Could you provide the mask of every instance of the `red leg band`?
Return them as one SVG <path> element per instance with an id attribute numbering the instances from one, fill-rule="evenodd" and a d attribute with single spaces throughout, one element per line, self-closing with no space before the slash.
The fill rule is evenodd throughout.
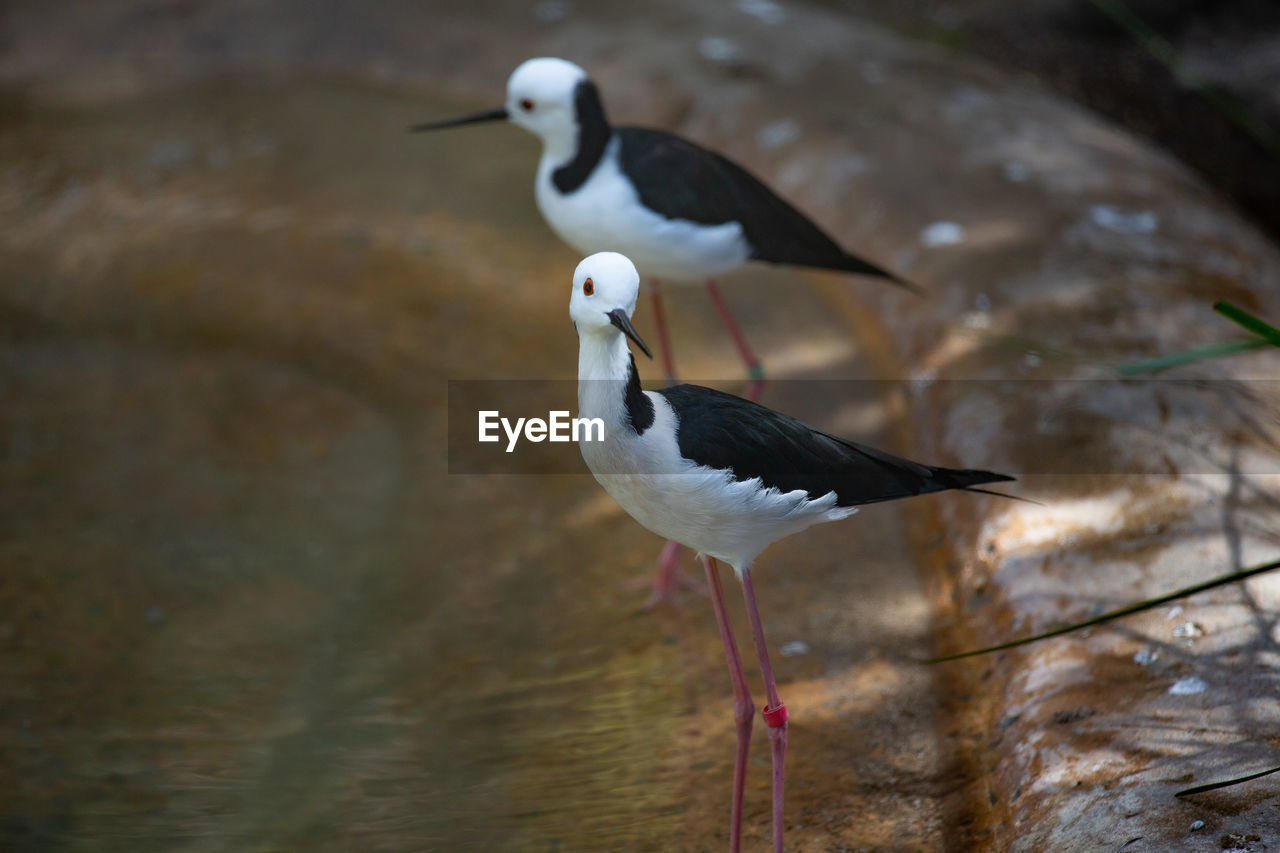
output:
<path id="1" fill-rule="evenodd" d="M 766 708 L 762 710 L 762 715 L 768 727 L 777 728 L 786 724 L 789 718 L 789 715 L 785 704 L 780 704 L 775 708 Z"/>

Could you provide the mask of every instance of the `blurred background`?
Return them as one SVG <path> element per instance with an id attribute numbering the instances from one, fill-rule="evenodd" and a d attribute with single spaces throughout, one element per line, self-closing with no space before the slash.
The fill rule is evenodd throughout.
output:
<path id="1" fill-rule="evenodd" d="M 646 612 L 640 587 L 661 547 L 586 476 L 449 473 L 448 380 L 572 379 L 578 343 L 565 313 L 575 255 L 542 224 L 531 195 L 538 141 L 507 125 L 409 136 L 409 124 L 499 105 L 508 73 L 530 55 L 564 55 L 593 73 L 614 121 L 670 128 L 741 161 L 855 250 L 924 286 L 927 299 L 846 278 L 764 268 L 733 275 L 723 289 L 776 382 L 762 400 L 840 433 L 933 463 L 1009 470 L 1044 508 L 960 495 L 874 508 L 771 549 L 759 561 L 759 594 L 791 723 L 787 848 L 796 851 L 1078 849 L 1082 839 L 1174 850 L 1195 818 L 1219 838 L 1277 828 L 1265 796 L 1188 807 L 1168 794 L 1188 779 L 1263 762 L 1280 728 L 1275 702 L 1275 584 L 1223 593 L 1192 621 L 1163 614 L 1089 641 L 942 670 L 916 664 L 932 653 L 1021 633 L 1275 554 L 1277 391 L 1264 380 L 1224 393 L 1225 380 L 1274 379 L 1276 357 L 1264 351 L 1195 368 L 1191 384 L 1076 407 L 1072 380 L 1111 380 L 1117 364 L 1237 336 L 1209 307 L 1224 298 L 1280 321 L 1280 7 L 1263 0 L 1079 0 L 574 2 L 10 0 L 0 11 L 0 848 L 8 850 L 720 850 L 726 845 L 733 730 L 729 686 L 708 602 L 693 590 L 675 607 Z M 742 371 L 701 290 L 670 293 L 673 340 L 685 375 L 740 392 Z M 747 845 L 767 839 L 768 753 L 759 730 L 747 788 Z M 987 391 L 929 380 L 1039 379 Z M 843 399 L 803 391 L 812 379 L 849 381 Z M 1041 427 L 1046 402 L 1089 417 Z M 1188 675 L 1207 678 L 1209 690 L 1169 694 Z M 1056 458 L 1026 435 L 1059 436 Z"/>

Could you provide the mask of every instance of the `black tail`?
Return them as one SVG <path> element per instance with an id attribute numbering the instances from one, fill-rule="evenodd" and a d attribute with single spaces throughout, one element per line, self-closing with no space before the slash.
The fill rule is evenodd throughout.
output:
<path id="1" fill-rule="evenodd" d="M 909 291 L 919 296 L 924 296 L 925 292 L 922 288 L 878 266 L 846 252 L 840 260 L 839 265 L 832 265 L 832 269 L 883 279 L 890 283 Z"/>
<path id="2" fill-rule="evenodd" d="M 951 489 L 975 490 L 971 487 L 990 483 L 1015 481 L 1015 478 L 1011 476 L 982 470 L 941 468 L 929 466 L 935 486 L 933 491 Z"/>
<path id="3" fill-rule="evenodd" d="M 1038 506 L 1046 506 L 1042 502 L 1032 499 L 983 488 L 971 487 L 964 487 L 962 490 L 973 493 L 987 495 L 1030 504 Z M 1011 480 L 1015 478 L 1007 478 Z"/>
<path id="4" fill-rule="evenodd" d="M 954 489 L 1040 505 L 1044 505 L 1037 501 L 988 489 L 978 488 L 979 485 L 998 482 L 1011 482 L 1017 479 L 1011 476 L 980 470 L 934 468 L 934 472 L 937 485 L 925 492 Z"/>
<path id="5" fill-rule="evenodd" d="M 969 469 L 954 469 L 924 465 L 874 448 L 826 435 L 844 447 L 844 470 L 836 475 L 836 489 L 840 506 L 856 505 L 951 490 L 960 490 L 1011 497 L 977 487 L 985 484 L 1014 481 L 1015 477 L 989 471 Z"/>
<path id="6" fill-rule="evenodd" d="M 985 484 L 1015 481 L 1014 477 L 989 471 L 969 469 L 951 469 L 928 466 L 931 475 L 922 483 L 923 487 L 920 494 L 949 490 L 959 490 L 1023 501 L 1028 500 L 1003 493 L 977 487 Z"/>

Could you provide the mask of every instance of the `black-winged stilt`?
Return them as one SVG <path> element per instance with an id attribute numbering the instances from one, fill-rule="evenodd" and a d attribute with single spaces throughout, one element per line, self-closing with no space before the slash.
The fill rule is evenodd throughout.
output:
<path id="1" fill-rule="evenodd" d="M 535 181 L 535 201 L 548 224 L 566 243 L 584 254 L 609 250 L 626 254 L 652 281 L 664 370 L 673 377 L 674 366 L 662 317 L 657 279 L 705 282 L 720 316 L 733 337 L 753 381 L 748 397 L 756 395 L 764 378 L 760 363 L 745 341 L 715 285 L 715 278 L 752 260 L 841 271 L 881 278 L 910 287 L 891 273 L 844 250 L 820 228 L 741 167 L 722 156 L 675 135 L 660 130 L 610 126 L 596 87 L 581 67 L 560 58 L 534 58 L 519 65 L 508 80 L 505 106 L 496 110 L 412 127 L 415 132 L 506 119 L 539 136 L 544 146 Z"/>
<path id="2" fill-rule="evenodd" d="M 823 433 L 795 419 L 745 399 L 703 387 L 679 385 L 656 391 L 643 391 L 627 338 L 649 354 L 630 322 L 638 297 L 639 275 L 630 260 L 618 253 L 604 252 L 585 258 L 575 270 L 569 311 L 579 334 L 579 417 L 602 419 L 605 440 L 580 443 L 583 458 L 599 482 L 633 518 L 655 533 L 699 551 L 702 556 L 734 691 L 737 746 L 731 806 L 730 851 L 739 851 L 746 756 L 754 709 L 725 609 L 715 561 L 727 561 L 740 580 L 768 700 L 763 712 L 771 740 L 773 845 L 776 853 L 783 850 L 783 793 L 787 714 L 774 681 L 751 578 L 751 562 L 769 544 L 817 523 L 847 518 L 859 505 L 952 489 L 980 490 L 977 486 L 1013 478 L 985 471 L 948 469 L 923 465 Z"/>
<path id="3" fill-rule="evenodd" d="M 659 280 L 704 281 L 711 299 L 746 366 L 751 382 L 745 396 L 754 400 L 763 388 L 764 372 L 720 294 L 714 278 L 754 260 L 848 272 L 876 277 L 910 288 L 907 283 L 887 271 L 844 250 L 820 228 L 741 167 L 722 156 L 675 135 L 658 130 L 610 125 L 596 87 L 581 67 L 560 58 L 536 58 L 525 61 L 509 76 L 505 106 L 491 111 L 413 126 L 410 130 L 425 131 L 506 119 L 537 135 L 544 145 L 535 180 L 535 201 L 548 224 L 568 244 L 584 254 L 609 250 L 626 254 L 649 277 L 660 353 L 667 380 L 674 380 L 675 367 L 661 303 Z M 677 546 L 669 541 L 660 555 L 652 603 L 668 599 L 676 577 Z"/>

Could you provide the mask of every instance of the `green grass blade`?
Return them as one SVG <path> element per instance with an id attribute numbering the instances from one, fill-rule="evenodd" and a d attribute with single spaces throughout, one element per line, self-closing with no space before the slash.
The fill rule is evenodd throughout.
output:
<path id="1" fill-rule="evenodd" d="M 1156 373 L 1187 364 L 1205 360 L 1261 348 L 1269 345 L 1269 341 L 1259 338 L 1230 341 L 1134 362 L 1117 367 L 1118 374 L 1125 377 Z"/>
<path id="2" fill-rule="evenodd" d="M 1260 778 L 1280 771 L 1280 767 L 1275 767 L 1266 770 L 1222 781 L 1197 786 L 1179 791 L 1175 793 L 1176 798 L 1193 795 L 1223 788 Z"/>
<path id="3" fill-rule="evenodd" d="M 1216 587 L 1239 581 L 1255 575 L 1280 568 L 1280 559 L 1232 573 L 1152 599 L 1103 614 L 1088 620 L 1068 625 L 1039 634 L 979 649 L 931 658 L 921 662 L 927 664 L 950 661 L 1018 647 L 1092 626 L 1156 607 L 1174 600 L 1201 592 Z"/>
<path id="4" fill-rule="evenodd" d="M 1275 328 L 1240 308 L 1225 301 L 1218 301 L 1213 305 L 1214 310 L 1256 335 L 1264 339 L 1273 345 L 1280 346 L 1280 329 Z"/>
<path id="5" fill-rule="evenodd" d="M 1206 82 L 1188 63 L 1184 62 L 1173 45 L 1153 31 L 1139 16 L 1119 0 L 1092 0 L 1093 4 L 1127 32 L 1157 60 L 1166 65 L 1182 84 L 1195 90 L 1232 122 L 1244 131 L 1262 148 L 1280 160 L 1280 140 L 1264 121 L 1251 113 L 1236 99 L 1221 89 Z"/>

